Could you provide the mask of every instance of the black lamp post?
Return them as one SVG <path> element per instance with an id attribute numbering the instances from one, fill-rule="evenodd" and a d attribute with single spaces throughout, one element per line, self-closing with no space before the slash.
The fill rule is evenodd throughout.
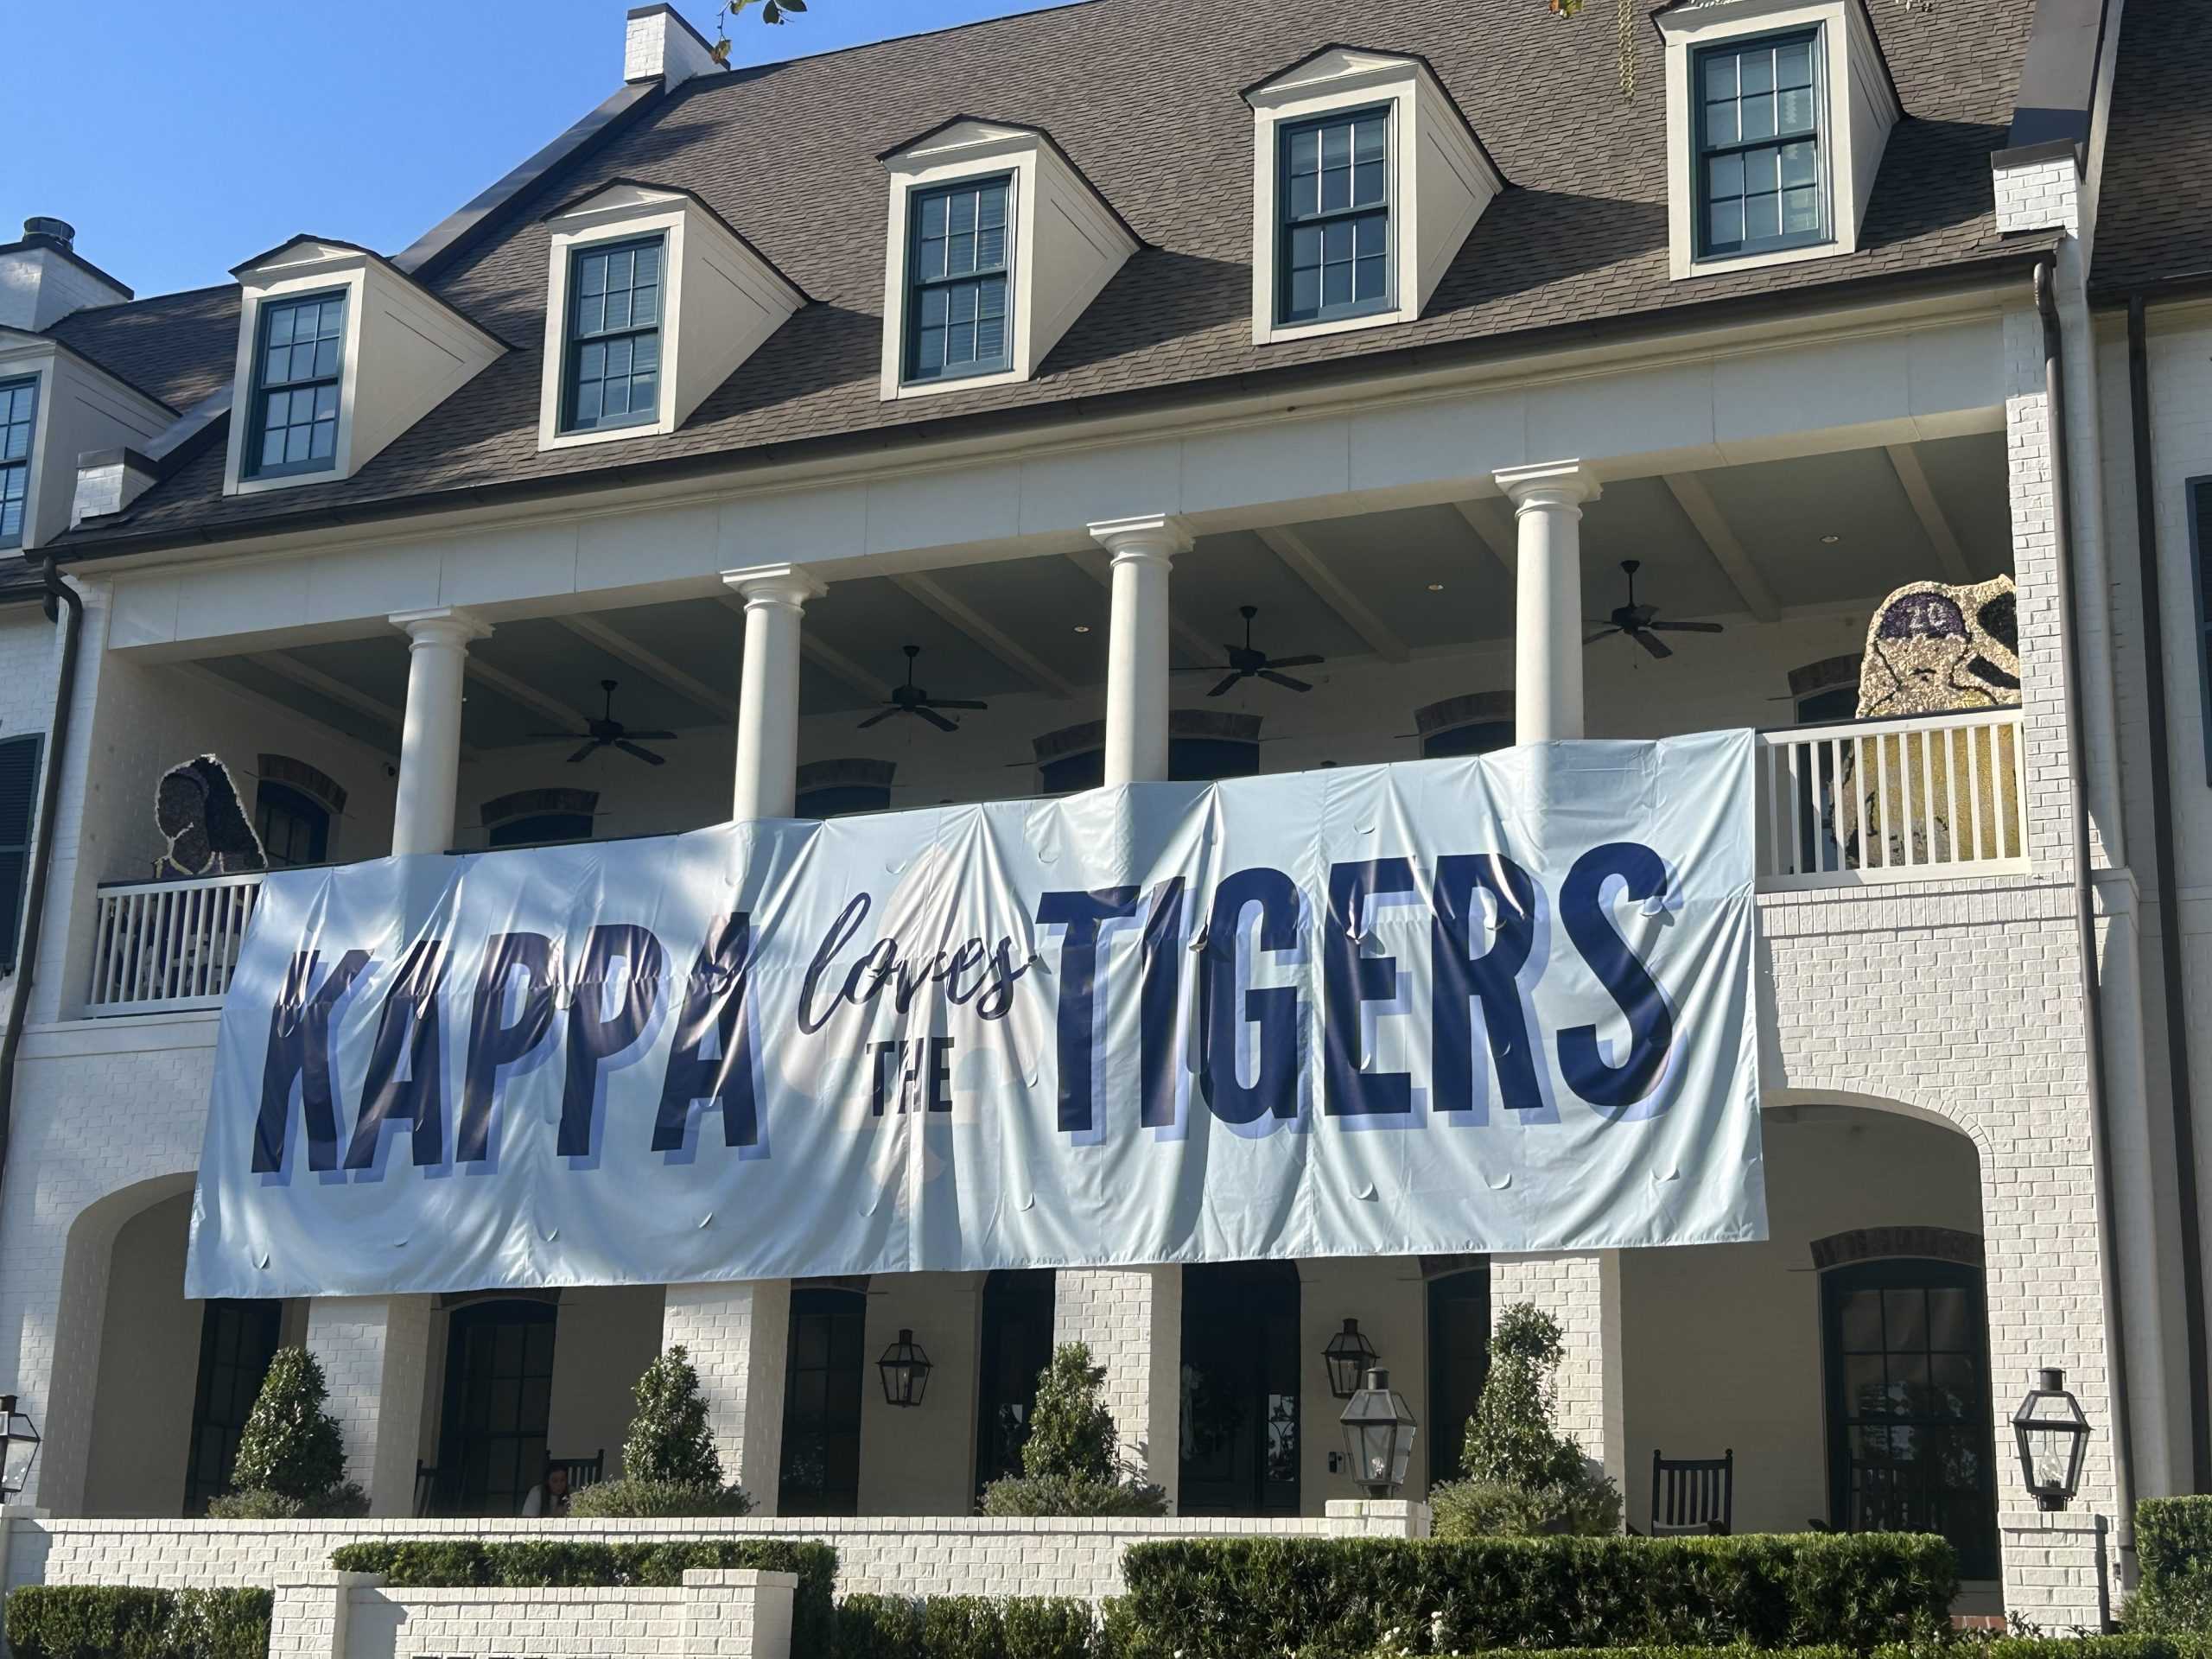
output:
<path id="1" fill-rule="evenodd" d="M 16 1395 L 0 1395 L 0 1502 L 13 1500 L 26 1489 L 29 1472 L 41 1443 L 41 1436 L 29 1414 L 18 1409 Z"/>
<path id="2" fill-rule="evenodd" d="M 1345 1318 L 1341 1332 L 1333 1335 L 1324 1348 L 1324 1357 L 1328 1370 L 1332 1392 L 1335 1398 L 1349 1400 L 1357 1392 L 1363 1375 L 1377 1363 L 1379 1354 L 1366 1337 L 1359 1331 L 1356 1319 Z"/>
<path id="3" fill-rule="evenodd" d="M 2063 1511 L 2078 1492 L 2090 1428 L 2077 1399 L 2065 1388 L 2063 1370 L 2047 1367 L 2037 1371 L 2036 1382 L 2012 1419 L 2024 1482 L 2042 1511 Z"/>
<path id="4" fill-rule="evenodd" d="M 1372 1498 L 1390 1498 L 1402 1489 L 1407 1476 L 1416 1427 L 1405 1400 L 1389 1387 L 1388 1370 L 1377 1368 L 1366 1370 L 1363 1386 L 1354 1393 L 1341 1419 L 1353 1478 Z"/>
<path id="5" fill-rule="evenodd" d="M 928 1377 L 933 1367 L 925 1351 L 914 1340 L 911 1329 L 900 1329 L 897 1340 L 886 1350 L 878 1363 L 887 1403 L 898 1408 L 918 1407 L 922 1402 Z"/>

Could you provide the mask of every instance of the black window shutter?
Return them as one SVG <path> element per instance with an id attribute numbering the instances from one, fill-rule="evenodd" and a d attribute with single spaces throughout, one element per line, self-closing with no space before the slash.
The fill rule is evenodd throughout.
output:
<path id="1" fill-rule="evenodd" d="M 2189 484 L 2189 512 L 2192 583 L 2196 607 L 2195 621 L 2200 675 L 2200 697 L 2204 716 L 2203 726 L 2208 783 L 2212 785 L 2212 478 L 2197 478 Z"/>
<path id="2" fill-rule="evenodd" d="M 42 738 L 32 734 L 0 741 L 0 970 L 13 971 L 19 957 L 19 935 L 33 823 L 35 812 Z"/>

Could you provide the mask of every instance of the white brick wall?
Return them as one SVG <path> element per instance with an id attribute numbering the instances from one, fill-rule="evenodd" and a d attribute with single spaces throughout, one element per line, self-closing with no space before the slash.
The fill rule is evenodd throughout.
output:
<path id="1" fill-rule="evenodd" d="M 359 1483 L 368 1493 L 373 1516 L 406 1516 L 412 1512 L 432 1305 L 429 1295 L 315 1299 L 309 1305 L 306 1347 L 322 1366 L 328 1391 L 327 1408 L 340 1425 L 346 1449 L 348 1478 Z"/>
<path id="2" fill-rule="evenodd" d="M 664 1348 L 683 1345 L 698 1373 L 725 1478 L 744 1487 L 762 1515 L 774 1515 L 780 1470 L 781 1435 L 791 1298 L 790 1281 L 669 1286 L 664 1318 Z"/>
<path id="3" fill-rule="evenodd" d="M 2080 171 L 2069 150 L 2063 155 L 2046 156 L 1993 167 L 1998 228 L 2001 233 L 2061 227 L 2070 235 L 2080 232 L 2082 184 Z"/>
<path id="4" fill-rule="evenodd" d="M 1062 1270 L 1056 1278 L 1055 1345 L 1078 1340 L 1089 1345 L 1093 1363 L 1105 1370 L 1103 1396 L 1116 1424 L 1123 1459 L 1166 1491 L 1172 1505 L 1177 1495 L 1179 1470 L 1182 1285 L 1180 1268 L 1169 1266 L 1138 1270 Z"/>
<path id="5" fill-rule="evenodd" d="M 1585 1455 L 1624 1486 L 1625 1426 L 1621 1381 L 1620 1272 L 1618 1251 L 1494 1256 L 1491 1271 L 1492 1314 L 1516 1302 L 1532 1302 L 1552 1315 L 1560 1326 L 1564 1352 L 1557 1377 L 1557 1426 L 1579 1443 Z"/>

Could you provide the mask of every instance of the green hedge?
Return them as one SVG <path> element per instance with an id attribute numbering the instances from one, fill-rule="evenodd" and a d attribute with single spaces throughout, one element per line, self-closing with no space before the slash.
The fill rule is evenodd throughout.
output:
<path id="1" fill-rule="evenodd" d="M 2205 1632 L 2212 1630 L 2212 1496 L 2187 1496 L 2141 1500 L 2135 1508 L 2135 1526 L 2139 1576 L 2137 1590 L 2128 1607 L 2128 1622 L 2132 1629 L 2155 1633 Z"/>
<path id="2" fill-rule="evenodd" d="M 340 1571 L 378 1573 L 393 1587 L 477 1587 L 680 1586 L 684 1571 L 696 1568 L 748 1568 L 793 1572 L 798 1578 L 793 1608 L 792 1659 L 830 1659 L 834 1643 L 836 1551 L 829 1544 L 777 1539 L 688 1540 L 658 1542 L 522 1541 L 493 1543 L 467 1538 L 447 1541 L 375 1541 L 344 1546 L 333 1554 L 332 1567 Z"/>
<path id="3" fill-rule="evenodd" d="M 1957 1580 L 1955 1552 L 1939 1536 L 1896 1534 L 1808 1535 L 1665 1539 L 1568 1537 L 1433 1541 L 1266 1538 L 1162 1541 L 1130 1545 L 1125 1560 L 1127 1644 L 1192 1659 L 1279 1659 L 1288 1652 L 1363 1654 L 1384 1641 L 1414 1654 L 1469 1653 L 1491 1649 L 1744 1644 L 1764 1648 L 1827 1643 L 1860 1651 L 1944 1629 Z"/>
<path id="4" fill-rule="evenodd" d="M 2159 1636 L 2133 1633 L 2115 1636 L 2030 1638 L 1953 1634 L 1909 1643 L 1884 1644 L 1866 1656 L 1836 1645 L 1801 1646 L 1781 1649 L 1761 1649 L 1739 1646 L 1661 1646 L 1502 1650 L 1466 1659 L 2205 1659 L 2212 1651 L 2212 1637 Z M 1378 1649 L 1377 1659 L 1389 1651 Z"/>
<path id="5" fill-rule="evenodd" d="M 836 1659 L 1104 1659 L 1096 1619 L 1090 1603 L 1078 1599 L 936 1596 L 926 1599 L 857 1594 L 838 1603 L 836 1630 Z"/>
<path id="6" fill-rule="evenodd" d="M 273 1594 L 265 1588 L 173 1591 L 130 1587 L 26 1586 L 10 1592 L 5 1602 L 4 1630 L 15 1659 L 266 1659 Z"/>

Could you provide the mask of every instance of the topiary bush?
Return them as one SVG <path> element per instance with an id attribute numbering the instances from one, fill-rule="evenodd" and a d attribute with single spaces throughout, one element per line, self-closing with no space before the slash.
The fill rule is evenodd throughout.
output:
<path id="1" fill-rule="evenodd" d="M 2139 1576 L 2138 1587 L 2127 1607 L 2126 1624 L 2131 1630 L 2160 1634 L 2212 1632 L 2212 1495 L 2144 1499 L 2135 1506 L 2136 1537 Z"/>
<path id="2" fill-rule="evenodd" d="M 708 1424 L 707 1404 L 686 1349 L 678 1344 L 656 1357 L 632 1388 L 637 1406 L 622 1452 L 622 1477 L 582 1489 L 571 1496 L 567 1513 L 572 1517 L 670 1517 L 744 1515 L 753 1507 L 748 1494 L 736 1485 L 724 1486 L 722 1465 Z"/>
<path id="3" fill-rule="evenodd" d="M 944 1596 L 925 1599 L 855 1595 L 839 1603 L 837 1619 L 837 1659 L 1106 1659 L 1099 1621 L 1090 1603 L 1080 1599 Z"/>
<path id="4" fill-rule="evenodd" d="M 352 1516 L 365 1514 L 368 1501 L 358 1484 L 346 1482 L 345 1452 L 340 1426 L 325 1408 L 328 1389 L 320 1363 L 302 1346 L 277 1350 L 243 1430 L 232 1471 L 232 1491 L 211 1500 L 207 1513 L 219 1519 L 282 1520 Z"/>
<path id="5" fill-rule="evenodd" d="M 629 1478 L 626 1477 L 580 1488 L 571 1495 L 566 1513 L 572 1518 L 643 1518 L 746 1515 L 753 1508 L 749 1495 L 740 1487 Z"/>
<path id="6" fill-rule="evenodd" d="M 1024 1474 L 989 1483 L 982 1494 L 982 1513 L 991 1516 L 1154 1516 L 1166 1513 L 1165 1492 L 1122 1465 L 1117 1429 L 1103 1397 L 1103 1370 L 1094 1366 L 1087 1344 L 1075 1341 L 1057 1346 L 1048 1366 L 1041 1374 L 1022 1453 Z"/>
<path id="7" fill-rule="evenodd" d="M 1491 1331 L 1490 1367 L 1462 1447 L 1463 1481 L 1440 1484 L 1430 1494 L 1437 1536 L 1450 1539 L 1489 1535 L 1611 1535 L 1620 1531 L 1621 1500 L 1618 1487 L 1585 1457 L 1578 1443 L 1554 1428 L 1555 1373 L 1564 1352 L 1557 1321 L 1531 1304 L 1520 1302 L 1501 1311 Z"/>
<path id="8" fill-rule="evenodd" d="M 112 1586 L 25 1586 L 7 1595 L 4 1619 L 6 1638 L 15 1659 L 267 1659 L 273 1597 L 267 1588 L 175 1591 Z"/>
<path id="9" fill-rule="evenodd" d="M 794 1573 L 798 1579 L 793 1605 L 792 1659 L 830 1659 L 834 1649 L 836 1551 L 826 1543 L 778 1539 L 684 1540 L 658 1542 L 540 1541 L 488 1542 L 474 1537 L 432 1541 L 376 1541 L 340 1547 L 330 1559 L 334 1571 L 378 1573 L 393 1587 L 681 1587 L 684 1571 L 695 1568 L 753 1568 Z"/>
<path id="10" fill-rule="evenodd" d="M 1943 1538 L 1916 1535 L 1804 1535 L 1706 1538 L 1487 1538 L 1453 1541 L 1289 1538 L 1185 1539 L 1132 1544 L 1125 1552 L 1126 1628 L 1132 1643 L 1190 1659 L 1280 1659 L 1286 1651 L 1321 1656 L 1366 1654 L 1394 1631 L 1394 1643 L 1410 1654 L 1472 1653 L 1488 1649 L 1740 1643 L 1764 1648 L 1832 1643 L 1863 1652 L 1886 1642 L 1923 1638 L 1944 1629 L 1957 1579 L 1955 1552 Z"/>

